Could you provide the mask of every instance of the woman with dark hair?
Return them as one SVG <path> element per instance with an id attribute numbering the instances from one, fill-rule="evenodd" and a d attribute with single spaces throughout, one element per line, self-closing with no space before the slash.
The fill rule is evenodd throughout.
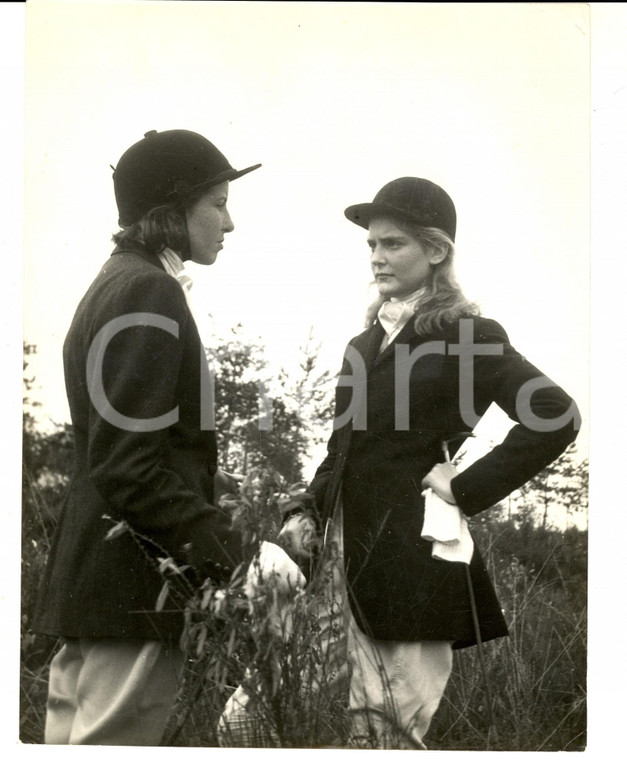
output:
<path id="1" fill-rule="evenodd" d="M 372 269 L 379 294 L 365 330 L 348 344 L 336 394 L 336 417 L 326 456 L 310 485 L 313 508 L 304 499 L 287 517 L 279 541 L 294 558 L 307 558 L 315 531 L 326 536 L 325 547 L 336 567 L 331 577 L 336 609 L 341 609 L 351 670 L 350 693 L 352 740 L 356 746 L 424 748 L 423 738 L 440 701 L 452 668 L 452 650 L 507 635 L 507 626 L 477 547 L 467 546 L 466 520 L 504 498 L 560 455 L 576 436 L 580 420 L 573 400 L 515 350 L 499 323 L 479 316 L 477 308 L 465 298 L 452 273 L 457 211 L 445 190 L 425 179 L 405 177 L 386 184 L 371 202 L 346 208 L 347 219 L 367 230 Z M 496 403 L 516 423 L 501 443 L 460 473 L 448 460 L 448 446 L 452 456 L 491 404 Z M 460 554 L 445 562 L 434 551 L 440 517 L 453 506 L 462 511 L 458 515 Z M 435 511 L 436 535 L 425 535 L 425 496 Z M 479 629 L 474 625 L 468 575 L 476 602 Z"/>
<path id="2" fill-rule="evenodd" d="M 235 488 L 233 480 L 219 470 L 212 414 L 211 381 L 201 340 L 188 302 L 189 278 L 182 269 L 185 260 L 211 266 L 234 226 L 227 208 L 229 183 L 260 166 L 236 171 L 218 149 L 203 136 L 184 130 L 149 132 L 123 154 L 112 174 L 121 230 L 113 236 L 117 246 L 79 304 L 64 345 L 65 380 L 75 438 L 75 470 L 64 505 L 39 596 L 34 630 L 65 640 L 51 664 L 45 738 L 47 744 L 158 745 L 172 707 L 184 658 L 177 644 L 183 628 L 183 613 L 168 599 L 160 612 L 154 611 L 164 580 L 146 556 L 167 557 L 192 566 L 197 578 L 227 579 L 242 560 L 242 537 L 232 529 L 230 518 L 217 507 L 221 494 Z M 106 541 L 112 521 L 125 521 L 132 530 Z"/>

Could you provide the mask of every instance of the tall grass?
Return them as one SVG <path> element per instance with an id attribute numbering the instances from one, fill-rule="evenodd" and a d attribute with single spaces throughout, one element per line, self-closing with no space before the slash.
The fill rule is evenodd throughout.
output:
<path id="1" fill-rule="evenodd" d="M 20 740 L 25 743 L 36 743 L 42 741 L 45 716 L 45 703 L 47 692 L 47 677 L 50 661 L 57 645 L 57 641 L 36 636 L 30 630 L 38 585 L 43 573 L 50 547 L 50 541 L 56 522 L 55 512 L 61 489 L 57 487 L 44 486 L 34 478 L 29 468 L 23 468 L 21 567 L 21 636 L 20 723 L 19 730 Z"/>
<path id="2" fill-rule="evenodd" d="M 195 620 L 183 642 L 187 655 L 187 669 L 175 712 L 165 738 L 165 743 L 184 745 L 271 747 L 303 747 L 342 746 L 348 741 L 345 699 L 342 688 L 347 682 L 345 660 L 335 652 L 336 643 L 341 640 L 340 610 L 329 605 L 321 609 L 321 602 L 329 596 L 330 574 L 322 571 L 313 578 L 306 589 L 280 589 L 272 574 L 262 578 L 252 598 L 243 594 L 244 578 L 237 578 L 226 588 L 215 591 L 207 581 L 200 595 L 191 601 L 192 616 Z M 235 507 L 234 519 L 254 547 L 260 540 L 276 536 L 280 524 L 279 493 L 275 479 L 254 473 L 245 480 Z M 229 721 L 218 731 L 218 722 L 227 701 L 239 687 L 249 701 L 249 715 L 245 721 Z"/>
<path id="3" fill-rule="evenodd" d="M 585 746 L 586 711 L 586 533 L 573 529 L 564 533 L 526 523 L 521 526 L 496 515 L 478 518 L 471 528 L 484 556 L 510 627 L 510 637 L 483 645 L 492 698 L 491 711 L 475 646 L 456 652 L 452 677 L 425 740 L 431 750 L 582 750 Z M 243 575 L 226 588 L 219 589 L 206 582 L 198 590 L 180 582 L 175 568 L 162 562 L 165 586 L 185 600 L 188 624 L 183 642 L 186 664 L 173 716 L 166 730 L 164 744 L 180 746 L 217 746 L 218 720 L 230 695 L 244 682 L 251 700 L 252 720 L 227 732 L 226 744 L 255 747 L 349 747 L 346 673 L 338 659 L 329 657 L 328 627 L 321 625 L 320 606 L 325 577 L 315 579 L 303 590 L 294 589 L 287 605 L 270 579 L 253 604 L 243 595 Z M 21 741 L 42 742 L 47 667 L 55 642 L 43 642 L 28 632 L 33 580 L 45 561 L 47 542 L 30 543 L 25 535 L 22 660 Z M 234 520 L 248 536 L 251 549 L 262 539 L 275 536 L 280 520 L 280 482 L 262 473 L 253 473 L 244 485 L 241 497 L 231 504 Z M 339 635 L 337 610 L 332 610 L 331 627 Z"/>
<path id="4" fill-rule="evenodd" d="M 586 655 L 587 633 L 585 574 L 565 575 L 568 562 L 562 562 L 565 554 L 575 545 L 585 553 L 585 534 L 574 531 L 567 537 L 555 532 L 534 528 L 530 534 L 535 540 L 535 554 L 545 557 L 539 565 L 523 564 L 512 550 L 517 548 L 517 536 L 511 525 L 497 526 L 494 537 L 483 534 L 488 564 L 511 631 L 509 637 L 484 644 L 488 679 L 491 685 L 494 725 L 490 726 L 487 719 L 486 690 L 475 647 L 455 653 L 454 669 L 440 708 L 433 721 L 428 738 L 429 746 L 434 749 L 503 750 L 584 750 L 586 742 Z M 585 555 L 579 560 L 585 564 Z"/>

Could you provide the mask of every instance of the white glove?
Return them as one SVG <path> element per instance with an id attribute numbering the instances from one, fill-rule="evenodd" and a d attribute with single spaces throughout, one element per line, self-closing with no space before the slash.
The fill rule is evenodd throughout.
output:
<path id="1" fill-rule="evenodd" d="M 432 553 L 433 558 L 470 564 L 474 548 L 473 541 L 468 528 L 467 518 L 463 515 L 459 507 L 444 500 L 430 488 L 423 493 L 425 500 L 425 512 L 422 536 L 425 540 L 433 542 Z"/>
<path id="2" fill-rule="evenodd" d="M 243 590 L 249 601 L 259 596 L 270 588 L 275 589 L 282 594 L 293 592 L 305 586 L 306 582 L 305 576 L 297 565 L 279 545 L 270 542 L 262 541 L 259 551 L 249 566 Z"/>

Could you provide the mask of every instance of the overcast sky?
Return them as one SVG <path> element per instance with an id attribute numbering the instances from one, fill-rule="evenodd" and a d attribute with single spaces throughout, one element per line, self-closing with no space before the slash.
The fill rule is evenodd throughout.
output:
<path id="1" fill-rule="evenodd" d="M 506 328 L 514 345 L 578 400 L 587 419 L 589 256 L 589 20 L 584 4 L 239 3 L 64 3 L 29 0 L 27 11 L 25 226 L 25 340 L 37 344 L 40 356 L 34 363 L 43 415 L 62 422 L 68 415 L 62 380 L 61 345 L 77 303 L 111 250 L 110 236 L 117 228 L 110 165 L 149 129 L 189 128 L 213 140 L 236 168 L 262 161 L 262 169 L 231 184 L 229 205 L 236 226 L 216 264 L 197 273 L 196 295 L 221 332 L 240 321 L 251 337 L 261 336 L 270 362 L 293 367 L 311 325 L 321 345 L 321 367 L 337 371 L 345 343 L 362 328 L 370 281 L 366 233 L 343 218 L 346 205 L 371 199 L 385 182 L 404 175 L 427 177 L 446 188 L 458 210 L 458 276 L 467 293 Z"/>

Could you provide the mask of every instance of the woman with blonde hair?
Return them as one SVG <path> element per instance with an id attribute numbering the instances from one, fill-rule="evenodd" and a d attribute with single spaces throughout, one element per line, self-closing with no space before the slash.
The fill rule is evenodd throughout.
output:
<path id="1" fill-rule="evenodd" d="M 442 696 L 452 668 L 452 650 L 508 635 L 502 611 L 480 555 L 465 532 L 466 520 L 497 503 L 560 455 L 576 436 L 579 420 L 575 402 L 512 347 L 505 331 L 495 320 L 483 318 L 463 294 L 452 275 L 457 216 L 452 199 L 441 187 L 426 179 L 404 176 L 385 185 L 370 202 L 347 207 L 345 217 L 367 231 L 371 265 L 379 295 L 364 332 L 349 341 L 336 393 L 336 416 L 327 454 L 310 485 L 313 509 L 304 501 L 287 514 L 280 538 L 289 553 L 303 559 L 311 554 L 311 534 L 326 535 L 325 546 L 337 545 L 340 560 L 335 563 L 332 586 L 337 609 L 341 609 L 351 674 L 349 703 L 354 746 L 425 748 L 423 739 Z M 460 473 L 448 459 L 457 449 L 492 403 L 496 403 L 515 423 L 503 441 Z M 425 528 L 426 496 L 435 509 L 435 523 L 453 507 L 459 509 L 459 554 L 453 557 L 433 551 L 442 541 Z M 475 626 L 466 570 L 470 576 L 478 620 Z"/>

